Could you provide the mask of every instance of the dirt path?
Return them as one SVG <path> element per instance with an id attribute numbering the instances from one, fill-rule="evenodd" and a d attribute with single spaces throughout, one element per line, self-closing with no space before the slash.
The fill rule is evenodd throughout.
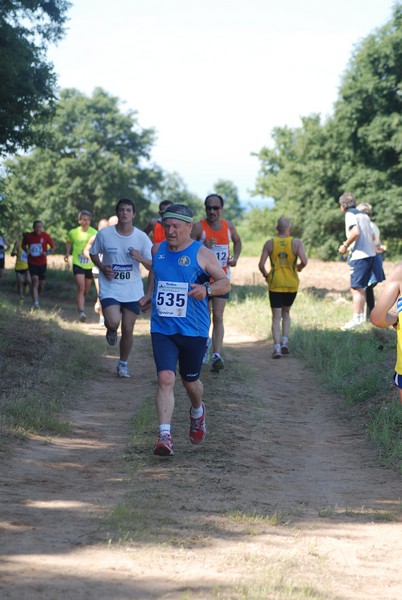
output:
<path id="1" fill-rule="evenodd" d="M 402 598 L 401 563 L 402 537 L 400 476 L 380 466 L 374 449 L 338 409 L 336 399 L 323 392 L 314 374 L 293 356 L 272 362 L 267 343 L 250 339 L 235 331 L 226 331 L 226 368 L 220 375 L 203 372 L 209 433 L 204 446 L 193 449 L 187 441 L 188 405 L 178 385 L 174 425 L 176 456 L 164 461 L 151 455 L 156 426 L 145 432 L 146 443 L 130 440 L 131 420 L 144 402 L 153 404 L 155 377 L 146 319 L 138 323 L 131 366 L 132 380 L 118 380 L 114 375 L 116 351 L 105 344 L 102 331 L 95 323 L 83 326 L 94 339 L 105 366 L 102 378 L 89 382 L 69 413 L 74 432 L 70 437 L 46 438 L 39 437 L 15 445 L 10 456 L 2 456 L 0 541 L 1 545 L 0 597 L 4 600 L 65 600 L 192 599 L 261 599 L 265 598 L 398 599 Z M 118 504 L 128 523 L 129 539 L 118 542 L 119 534 L 112 522 L 103 517 Z"/>

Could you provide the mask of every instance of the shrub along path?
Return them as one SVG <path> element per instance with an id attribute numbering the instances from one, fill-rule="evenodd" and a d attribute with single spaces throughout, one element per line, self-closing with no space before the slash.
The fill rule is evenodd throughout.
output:
<path id="1" fill-rule="evenodd" d="M 98 346 L 104 369 L 97 381 L 84 381 L 81 396 L 71 399 L 70 421 L 73 433 L 64 437 L 33 436 L 12 446 L 10 454 L 2 456 L 0 492 L 2 498 L 0 595 L 3 600 L 110 599 L 314 598 L 393 599 L 402 598 L 400 568 L 402 537 L 400 475 L 380 466 L 376 450 L 367 443 L 362 430 L 340 409 L 337 398 L 322 390 L 313 372 L 292 356 L 272 361 L 268 344 L 242 336 L 238 331 L 226 330 L 225 370 L 217 375 L 203 370 L 209 436 L 201 447 L 193 449 L 187 440 L 188 404 L 178 384 L 174 421 L 175 455 L 170 459 L 158 459 L 151 454 L 156 432 L 156 417 L 133 426 L 131 419 L 153 405 L 156 382 L 146 319 L 138 321 L 130 364 L 132 380 L 120 380 L 115 377 L 117 349 L 106 346 L 103 330 L 91 322 L 82 327 Z"/>

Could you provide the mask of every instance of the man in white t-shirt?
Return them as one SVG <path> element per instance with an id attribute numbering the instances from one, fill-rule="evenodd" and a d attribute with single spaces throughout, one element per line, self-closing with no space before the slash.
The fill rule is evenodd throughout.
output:
<path id="1" fill-rule="evenodd" d="M 90 250 L 91 261 L 99 268 L 99 296 L 107 330 L 106 337 L 109 344 L 113 346 L 117 343 L 117 331 L 121 321 L 120 359 L 117 368 L 117 376 L 122 377 L 130 377 L 127 364 L 133 341 L 133 331 L 136 320 L 141 311 L 138 300 L 143 297 L 144 292 L 140 268 L 140 263 L 149 271 L 152 261 L 151 251 L 152 243 L 149 238 L 144 232 L 133 226 L 133 221 L 136 211 L 134 203 L 128 199 L 122 199 L 116 204 L 117 225 L 103 228 L 97 234 Z"/>
<path id="2" fill-rule="evenodd" d="M 340 329 L 345 330 L 353 329 L 365 322 L 364 313 L 365 302 L 366 302 L 365 290 L 368 284 L 373 266 L 375 252 L 373 244 L 373 236 L 369 217 L 357 210 L 355 196 L 351 193 L 344 193 L 339 200 L 340 208 L 345 216 L 345 231 L 346 239 L 340 246 L 338 251 L 342 256 L 349 252 L 348 261 L 350 267 L 351 283 L 351 288 L 353 304 L 353 316 L 351 320 Z"/>

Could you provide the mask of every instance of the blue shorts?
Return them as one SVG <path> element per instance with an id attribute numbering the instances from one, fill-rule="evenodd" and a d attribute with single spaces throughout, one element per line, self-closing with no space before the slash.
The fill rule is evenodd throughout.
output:
<path id="1" fill-rule="evenodd" d="M 368 286 L 373 286 L 385 280 L 385 274 L 383 268 L 383 258 L 382 254 L 378 253 L 374 258 L 373 266 Z"/>
<path id="2" fill-rule="evenodd" d="M 182 379 L 189 382 L 198 380 L 200 375 L 206 346 L 207 338 L 203 337 L 195 337 L 185 336 L 181 334 L 167 335 L 156 333 L 151 333 L 152 344 L 155 363 L 157 372 L 168 370 L 176 373 L 176 369 L 177 361 L 179 361 L 179 372 Z"/>
<path id="3" fill-rule="evenodd" d="M 349 259 L 348 261 L 350 269 L 350 273 L 351 281 L 350 287 L 354 289 L 362 288 L 366 288 L 369 282 L 373 266 L 374 260 L 374 256 L 360 259 L 353 260 Z"/>
<path id="4" fill-rule="evenodd" d="M 140 314 L 141 310 L 140 305 L 138 301 L 126 302 L 121 302 L 113 298 L 105 298 L 100 301 L 103 310 L 113 305 L 118 305 L 122 308 L 125 308 L 138 315 Z"/>
<path id="5" fill-rule="evenodd" d="M 402 376 L 395 372 L 394 374 L 394 378 L 393 379 L 394 383 L 397 388 L 402 389 Z"/>

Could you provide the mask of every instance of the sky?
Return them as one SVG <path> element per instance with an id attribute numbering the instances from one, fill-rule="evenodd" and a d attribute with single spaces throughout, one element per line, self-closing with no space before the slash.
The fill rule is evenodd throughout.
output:
<path id="1" fill-rule="evenodd" d="M 203 198 L 214 189 L 214 184 L 220 179 L 230 180 L 237 186 L 242 204 L 259 204 L 259 199 L 252 196 L 260 164 L 255 154 L 263 147 L 272 145 L 270 134 L 275 127 L 298 127 L 302 116 L 319 113 L 323 119 L 332 114 L 342 76 L 356 46 L 364 38 L 391 18 L 394 0 L 226 0 L 72 0 L 66 35 L 58 44 L 49 48 L 48 57 L 53 62 L 60 88 L 73 87 L 90 96 L 96 86 L 119 98 L 121 111 L 136 110 L 140 127 L 156 129 L 157 140 L 152 151 L 152 160 L 166 171 L 178 173 L 190 191 Z"/>

